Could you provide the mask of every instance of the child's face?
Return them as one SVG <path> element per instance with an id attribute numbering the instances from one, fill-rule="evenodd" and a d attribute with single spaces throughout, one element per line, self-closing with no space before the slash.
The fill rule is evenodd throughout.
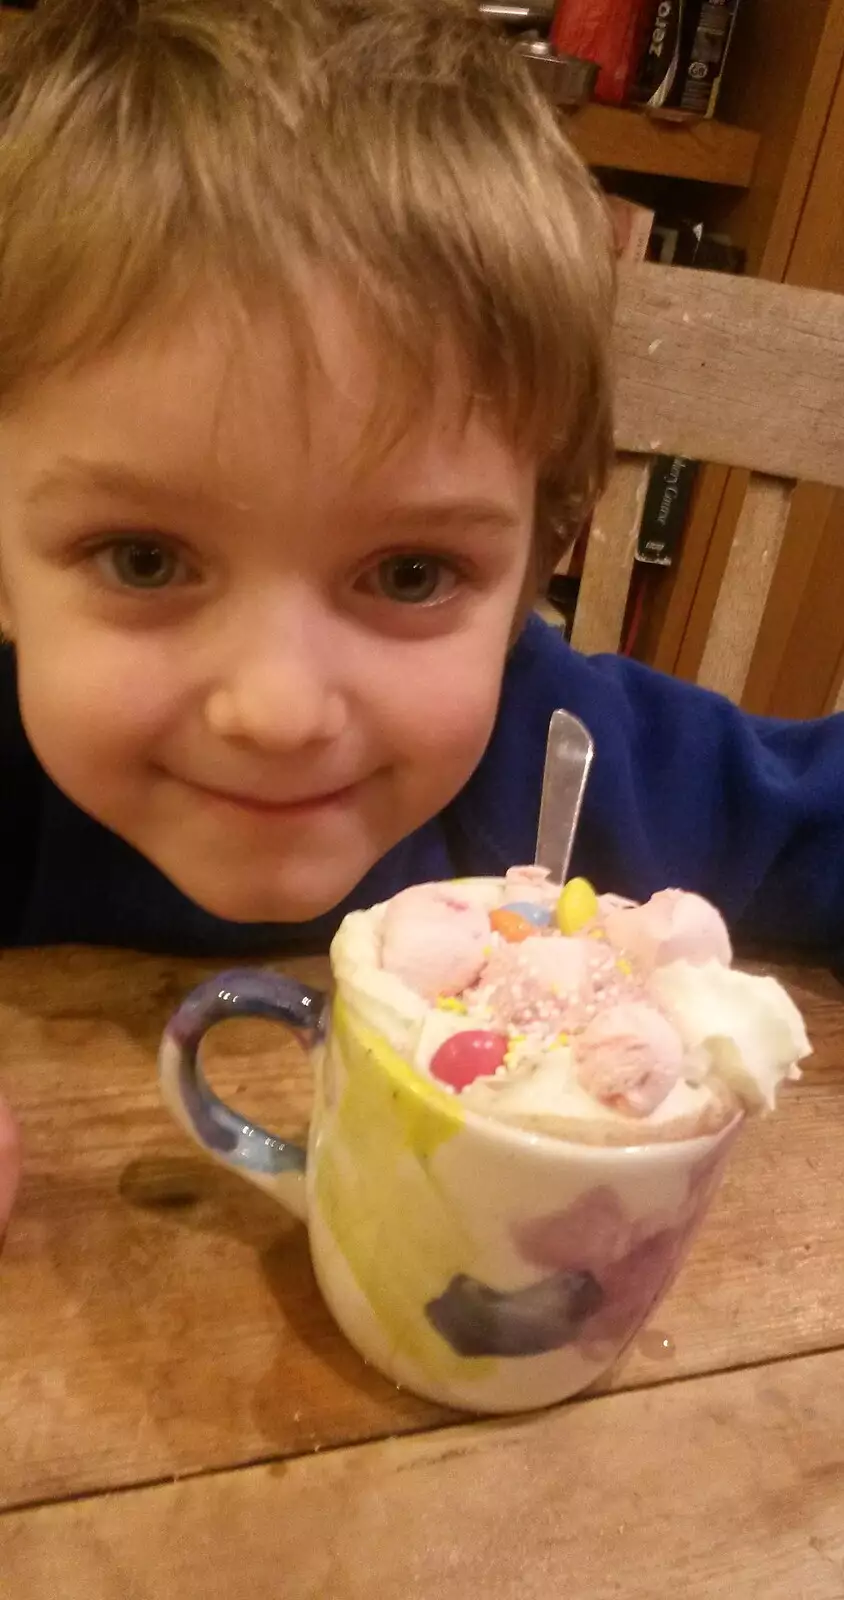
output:
<path id="1" fill-rule="evenodd" d="M 77 804 L 135 846 L 191 897 L 216 914 L 238 920 L 301 920 L 335 905 L 392 845 L 442 808 L 464 784 L 482 755 L 493 725 L 505 656 L 529 561 L 536 474 L 476 412 L 467 422 L 463 397 L 447 379 L 388 456 L 374 460 L 361 449 L 379 373 L 341 298 L 324 285 L 311 293 L 322 369 L 303 384 L 280 314 L 262 314 L 239 337 L 211 302 L 160 338 L 128 344 L 35 386 L 0 425 L 0 566 L 3 620 L 17 646 L 22 711 L 31 741 L 48 773 Z"/>

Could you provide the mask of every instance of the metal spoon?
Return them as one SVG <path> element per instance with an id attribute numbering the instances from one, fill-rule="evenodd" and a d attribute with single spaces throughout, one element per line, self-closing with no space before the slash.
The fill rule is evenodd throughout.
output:
<path id="1" fill-rule="evenodd" d="M 594 749 L 592 738 L 587 728 L 574 716 L 563 710 L 556 710 L 551 716 L 546 753 L 535 859 L 537 865 L 548 869 L 554 882 L 565 884 Z"/>

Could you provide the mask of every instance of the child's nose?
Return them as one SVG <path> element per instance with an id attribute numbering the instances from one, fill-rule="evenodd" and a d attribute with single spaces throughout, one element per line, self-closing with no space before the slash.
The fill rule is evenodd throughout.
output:
<path id="1" fill-rule="evenodd" d="M 207 724 L 220 738 L 248 742 L 268 750 L 293 750 L 337 737 L 344 725 L 346 714 L 344 698 L 336 683 L 336 663 L 326 658 L 330 652 L 308 642 L 301 634 L 273 629 L 270 638 L 253 637 L 208 694 L 205 711 Z"/>

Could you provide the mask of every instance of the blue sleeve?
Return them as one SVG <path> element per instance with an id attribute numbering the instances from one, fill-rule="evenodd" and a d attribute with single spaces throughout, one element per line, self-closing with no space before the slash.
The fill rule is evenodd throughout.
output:
<path id="1" fill-rule="evenodd" d="M 750 717 L 722 698 L 618 657 L 580 657 L 538 619 L 532 619 L 515 649 L 506 674 L 499 717 L 492 743 L 467 792 L 466 827 L 499 865 L 533 857 L 547 722 L 558 705 L 574 713 L 589 727 L 597 748 L 572 867 L 606 889 L 642 898 L 663 886 L 694 888 L 718 905 L 739 935 L 838 952 L 844 947 L 844 715 L 804 723 Z"/>

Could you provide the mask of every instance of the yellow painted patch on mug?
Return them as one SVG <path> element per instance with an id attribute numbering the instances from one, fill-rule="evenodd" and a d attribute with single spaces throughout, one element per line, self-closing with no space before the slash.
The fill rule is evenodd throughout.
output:
<path id="1" fill-rule="evenodd" d="M 454 1276 L 472 1270 L 477 1250 L 455 1205 L 441 1187 L 430 1165 L 441 1144 L 460 1135 L 465 1120 L 456 1097 L 423 1079 L 379 1035 L 350 1016 L 341 1002 L 335 1002 L 333 1037 L 327 1048 L 338 1052 L 343 1064 L 344 1085 L 336 1113 L 320 1128 L 313 1157 L 315 1172 L 315 1199 L 324 1220 L 370 1306 L 384 1338 L 433 1381 L 456 1376 L 481 1380 L 491 1375 L 497 1363 L 493 1358 L 469 1359 L 457 1355 L 426 1318 L 425 1306 L 443 1293 Z"/>
<path id="2" fill-rule="evenodd" d="M 438 1146 L 458 1133 L 465 1122 L 459 1100 L 455 1096 L 420 1074 L 396 1052 L 384 1037 L 355 1019 L 351 1019 L 342 1002 L 336 1001 L 333 1025 L 339 1051 L 347 1066 L 349 1081 L 339 1111 L 340 1128 L 354 1148 L 365 1135 L 361 1122 L 387 1118 L 402 1130 L 404 1144 L 418 1159 L 427 1162 Z"/>

